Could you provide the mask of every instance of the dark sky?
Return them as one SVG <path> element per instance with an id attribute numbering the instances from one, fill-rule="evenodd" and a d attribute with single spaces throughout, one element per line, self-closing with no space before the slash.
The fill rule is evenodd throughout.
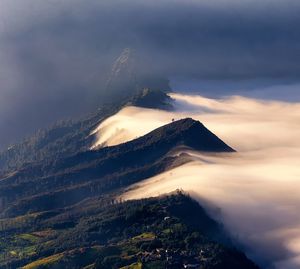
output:
<path id="1" fill-rule="evenodd" d="M 154 74 L 163 74 L 170 77 L 182 76 L 221 82 L 225 79 L 231 81 L 256 80 L 280 81 L 297 81 L 300 74 L 300 0 L 201 0 L 162 0 L 158 1 L 116 0 L 0 0 L 0 147 L 15 141 L 60 118 L 81 115 L 97 106 L 103 97 L 103 85 L 113 62 L 125 47 L 131 47 L 142 60 L 140 68 Z"/>

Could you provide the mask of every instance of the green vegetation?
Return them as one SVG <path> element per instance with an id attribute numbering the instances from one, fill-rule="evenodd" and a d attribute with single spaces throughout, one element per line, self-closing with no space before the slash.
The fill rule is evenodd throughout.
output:
<path id="1" fill-rule="evenodd" d="M 38 163 L 29 164 L 21 170 L 0 182 L 0 202 L 2 206 L 2 217 L 14 217 L 36 212 L 45 212 L 71 206 L 91 197 L 105 194 L 126 187 L 143 179 L 159 174 L 175 164 L 176 156 L 167 156 L 169 152 L 177 146 L 185 146 L 199 150 L 225 152 L 233 150 L 203 126 L 200 122 L 187 118 L 163 126 L 137 139 L 112 147 L 107 147 L 92 151 L 85 151 L 59 160 L 54 159 Z M 188 156 L 182 158 L 188 160 Z"/>
<path id="2" fill-rule="evenodd" d="M 24 269 L 37 269 L 43 266 L 43 267 L 47 266 L 49 267 L 63 258 L 63 254 L 57 254 L 44 258 L 40 259 L 29 264 L 21 268 Z"/>
<path id="3" fill-rule="evenodd" d="M 140 262 L 136 263 L 134 263 L 130 265 L 122 267 L 120 268 L 123 269 L 142 269 L 142 263 Z"/>
<path id="4" fill-rule="evenodd" d="M 103 104 L 96 112 L 77 120 L 66 120 L 60 121 L 48 128 L 37 131 L 34 135 L 22 141 L 21 143 L 10 146 L 7 150 L 0 152 L 0 176 L 5 172 L 11 172 L 32 162 L 39 162 L 43 160 L 45 163 L 53 158 L 57 159 L 72 155 L 85 150 L 89 148 L 92 144 L 94 137 L 89 135 L 94 128 L 98 124 L 106 118 L 114 114 L 125 105 L 135 105 L 144 107 L 161 108 L 169 109 L 171 107 L 169 103 L 170 98 L 164 91 L 144 89 L 141 85 L 136 91 L 136 95 L 132 94 L 132 89 L 129 95 L 123 96 L 122 99 L 118 98 L 112 98 L 113 101 L 105 105 Z M 167 90 L 168 81 L 161 81 L 159 85 L 165 85 Z"/>
<path id="5" fill-rule="evenodd" d="M 19 234 L 21 235 L 17 235 L 17 239 L 19 239 L 27 241 L 31 243 L 37 243 L 38 241 L 38 237 L 32 234 Z"/>
<path id="6" fill-rule="evenodd" d="M 151 232 L 147 232 L 143 233 L 139 235 L 132 238 L 133 240 L 138 241 L 145 241 L 150 240 L 150 241 L 155 239 L 155 234 Z"/>
<path id="7" fill-rule="evenodd" d="M 188 157 L 178 158 L 167 155 L 174 147 L 183 145 L 203 151 L 232 151 L 232 149 L 198 122 L 191 119 L 183 119 L 159 128 L 144 136 L 124 144 L 91 151 L 86 149 L 90 146 L 94 138 L 90 133 L 101 121 L 124 105 L 120 103 L 106 106 L 84 120 L 61 122 L 50 128 L 39 132 L 34 136 L 0 154 L 0 170 L 3 169 L 0 176 L 0 268 L 49 269 L 97 269 L 138 268 L 149 269 L 182 268 L 185 263 L 200 265 L 204 269 L 253 269 L 258 268 L 241 253 L 232 247 L 221 226 L 209 217 L 199 204 L 181 192 L 164 197 L 124 202 L 119 198 L 125 187 L 167 170 L 168 168 L 188 161 Z M 156 106 L 165 106 L 166 94 L 146 89 L 135 97 L 125 101 L 128 104 L 140 104 L 147 105 L 157 102 Z"/>
<path id="8" fill-rule="evenodd" d="M 70 120 L 61 121 L 46 129 L 40 130 L 31 137 L 18 144 L 12 146 L 7 150 L 0 152 L 0 171 L 13 171 L 20 168 L 25 165 L 32 162 L 38 162 L 43 160 L 46 162 L 52 158 L 60 158 L 68 156 L 87 149 L 92 141 L 93 137 L 86 139 L 96 124 L 117 111 L 119 106 L 115 105 L 113 106 L 107 106 L 100 109 L 95 113 L 88 116 L 84 119 L 76 120 L 78 121 Z"/>
<path id="9" fill-rule="evenodd" d="M 232 247 L 219 224 L 212 220 L 198 204 L 185 194 L 179 192 L 166 197 L 116 203 L 108 200 L 106 196 L 88 200 L 73 207 L 66 211 L 44 213 L 31 227 L 25 226 L 17 231 L 4 230 L 0 238 L 0 268 L 16 268 L 21 267 L 25 269 L 46 268 L 50 269 L 63 268 L 113 269 L 118 268 L 163 268 L 167 265 L 171 268 L 182 267 L 184 263 L 201 263 L 207 269 L 223 269 L 227 268 L 236 269 L 253 269 L 258 268 L 242 254 Z"/>

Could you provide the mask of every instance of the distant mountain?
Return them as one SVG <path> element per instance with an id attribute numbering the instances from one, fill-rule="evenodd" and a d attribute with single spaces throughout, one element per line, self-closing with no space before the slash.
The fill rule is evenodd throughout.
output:
<path id="1" fill-rule="evenodd" d="M 157 91 L 162 91 L 167 92 L 171 90 L 168 79 L 167 79 L 162 75 L 155 75 L 155 76 L 151 73 L 147 73 L 147 68 L 144 67 L 148 64 L 144 62 L 144 60 L 139 58 L 138 52 L 130 48 L 125 48 L 117 58 L 113 64 L 109 77 L 106 84 L 106 91 L 110 96 L 121 100 L 121 99 L 130 95 L 138 93 L 145 88 Z"/>
<path id="2" fill-rule="evenodd" d="M 111 90 L 121 89 L 125 90 L 129 86 L 133 86 L 137 84 L 136 71 L 136 65 L 135 58 L 133 54 L 133 51 L 129 48 L 125 48 L 121 53 L 119 57 L 117 58 L 113 64 L 112 69 L 106 84 L 106 90 L 112 91 Z"/>

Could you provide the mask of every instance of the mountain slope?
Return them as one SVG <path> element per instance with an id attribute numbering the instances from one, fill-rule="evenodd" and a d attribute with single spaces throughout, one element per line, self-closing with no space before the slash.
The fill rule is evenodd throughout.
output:
<path id="1" fill-rule="evenodd" d="M 38 162 L 44 160 L 63 158 L 77 153 L 89 149 L 93 143 L 94 136 L 89 136 L 96 126 L 108 117 L 116 113 L 124 106 L 129 104 L 148 107 L 151 102 L 151 108 L 170 109 L 171 105 L 171 99 L 166 93 L 161 91 L 148 89 L 149 90 L 144 90 L 138 91 L 136 95 L 129 95 L 121 101 L 117 101 L 102 106 L 97 111 L 78 120 L 69 120 L 57 122 L 55 125 L 46 129 L 38 131 L 36 134 L 26 139 L 20 143 L 12 146 L 0 153 L 0 177 L 6 172 L 14 170 L 21 167 L 27 163 Z"/>
<path id="2" fill-rule="evenodd" d="M 184 146 L 203 151 L 216 152 L 232 152 L 233 150 L 200 123 L 191 119 L 183 119 L 161 127 L 142 137 L 126 143 L 111 147 L 102 148 L 98 150 L 82 152 L 66 158 L 50 160 L 35 164 L 30 164 L 0 180 L 0 210 L 3 216 L 14 216 L 21 214 L 58 208 L 61 204 L 70 205 L 88 197 L 125 187 L 138 181 L 157 174 L 163 171 L 174 161 L 175 157 L 167 157 L 168 152 L 179 146 Z"/>
<path id="3" fill-rule="evenodd" d="M 105 268 L 174 268 L 180 268 L 188 264 L 209 269 L 258 269 L 244 254 L 235 249 L 222 227 L 208 216 L 199 204 L 181 192 L 157 198 L 124 202 L 119 198 L 125 188 L 132 184 L 165 171 L 171 166 L 189 161 L 188 157 L 168 154 L 179 147 L 186 147 L 205 152 L 233 152 L 235 151 L 207 129 L 200 122 L 189 118 L 172 122 L 134 140 L 118 145 L 90 151 L 81 151 L 71 155 L 58 158 L 50 156 L 37 162 L 28 163 L 0 178 L 0 268 L 17 268 L 23 266 L 24 269 L 42 268 L 88 268 L 92 269 Z"/>
<path id="4" fill-rule="evenodd" d="M 8 253 L 8 255 L 0 257 L 0 268 L 15 268 L 25 265 L 24 269 L 35 268 L 71 268 L 76 269 L 88 267 L 89 268 L 110 269 L 138 265 L 144 268 L 183 268 L 183 264 L 191 264 L 200 266 L 207 269 L 257 269 L 257 267 L 241 253 L 232 247 L 221 226 L 207 215 L 201 206 L 183 193 L 177 192 L 172 195 L 136 201 L 119 202 L 101 198 L 86 201 L 78 206 L 70 208 L 67 212 L 63 210 L 45 213 L 36 217 L 34 221 L 28 228 L 25 221 L 15 220 L 15 222 L 22 222 L 15 233 L 10 227 L 3 228 L 1 233 L 5 232 L 7 241 L 0 239 L 0 243 L 3 247 L 0 254 Z"/>

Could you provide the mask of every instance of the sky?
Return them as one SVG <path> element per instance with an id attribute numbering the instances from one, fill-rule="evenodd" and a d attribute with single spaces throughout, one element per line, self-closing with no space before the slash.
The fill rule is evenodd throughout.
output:
<path id="1" fill-rule="evenodd" d="M 172 190 L 176 186 L 197 189 L 196 195 L 201 201 L 207 200 L 217 206 L 223 205 L 224 222 L 231 231 L 236 231 L 247 244 L 250 254 L 257 258 L 256 248 L 265 254 L 266 260 L 261 262 L 271 263 L 279 268 L 299 268 L 300 250 L 300 225 L 298 210 L 300 203 L 294 178 L 299 178 L 299 121 L 300 33 L 300 0 L 152 0 L 0 0 L 0 149 L 29 135 L 39 128 L 44 127 L 62 118 L 82 116 L 108 100 L 110 95 L 104 88 L 114 61 L 125 48 L 131 48 L 137 60 L 135 69 L 154 76 L 164 76 L 171 79 L 171 84 L 174 89 L 217 98 L 224 96 L 239 95 L 248 97 L 231 97 L 227 99 L 206 99 L 200 96 L 192 101 L 199 101 L 205 110 L 219 108 L 218 113 L 202 115 L 198 118 L 225 141 L 240 152 L 241 159 L 209 159 L 213 166 L 204 166 L 204 170 L 199 170 L 199 157 L 195 156 L 195 167 L 189 167 L 190 177 L 189 185 L 181 186 L 181 175 L 188 175 L 184 166 L 175 171 L 176 176 L 165 182 L 165 190 Z M 146 132 L 180 115 L 164 115 L 160 112 L 141 114 L 136 111 L 124 110 L 121 115 L 126 121 L 128 126 L 138 124 L 146 128 L 132 128 Z M 197 116 L 199 106 L 190 104 L 188 97 L 182 97 L 180 107 L 189 108 L 187 115 Z M 247 220 L 255 216 L 259 222 L 261 230 L 250 230 L 254 226 L 240 222 L 240 213 Z M 203 173 L 203 187 L 196 188 L 193 173 Z M 111 143 L 119 143 L 122 136 L 111 138 Z M 266 197 L 264 191 L 272 185 L 271 195 Z M 218 177 L 220 170 L 228 180 L 221 181 Z M 143 134 L 126 133 L 127 139 Z M 238 200 L 240 207 L 230 203 Z M 285 102 L 273 102 L 273 98 Z"/>
<path id="2" fill-rule="evenodd" d="M 171 123 L 173 119 L 177 120 L 188 117 L 199 120 L 210 130 L 238 152 L 232 153 L 210 154 L 179 148 L 175 154 L 186 153 L 190 155 L 190 162 L 138 183 L 128 188 L 128 192 L 123 195 L 123 199 L 136 199 L 160 195 L 181 189 L 187 192 L 200 202 L 208 211 L 214 219 L 220 221 L 235 240 L 240 243 L 239 249 L 243 249 L 250 258 L 266 269 L 296 269 L 300 267 L 300 225 L 299 208 L 300 204 L 299 189 L 300 169 L 299 165 L 300 153 L 300 143 L 298 138 L 300 134 L 300 102 L 289 102 L 261 100 L 245 97 L 235 96 L 219 99 L 208 98 L 198 95 L 186 95 L 173 93 L 175 111 L 169 111 L 132 107 L 126 107 L 100 124 L 95 131 L 99 135 L 95 145 L 116 145 L 139 137 L 165 124 Z"/>
<path id="3" fill-rule="evenodd" d="M 177 80 L 181 77 L 188 81 L 192 79 L 218 82 L 220 87 L 210 87 L 209 94 L 226 95 L 232 91 L 231 86 L 237 91 L 250 88 L 245 86 L 244 81 L 267 81 L 273 85 L 297 84 L 300 72 L 300 33 L 299 0 L 242 0 L 213 0 L 208 1 L 184 0 L 141 1 L 133 0 L 43 0 L 0 0 L 0 148 L 18 140 L 30 134 L 40 127 L 44 127 L 62 118 L 80 116 L 94 109 L 109 98 L 104 86 L 113 64 L 124 48 L 130 48 L 135 51 L 137 65 L 136 69 L 155 76 L 163 76 Z M 228 80 L 239 85 L 222 87 L 222 83 Z M 206 93 L 201 83 L 197 91 Z M 257 94 L 263 94 L 263 87 L 258 87 Z M 267 98 L 272 98 L 272 94 L 267 94 Z"/>

